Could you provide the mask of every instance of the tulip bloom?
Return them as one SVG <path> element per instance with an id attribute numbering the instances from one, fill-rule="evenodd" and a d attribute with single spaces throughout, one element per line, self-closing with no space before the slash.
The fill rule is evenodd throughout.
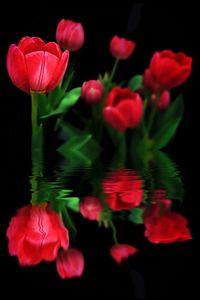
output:
<path id="1" fill-rule="evenodd" d="M 60 46 L 64 49 L 66 49 L 70 51 L 75 51 L 79 50 L 82 46 L 84 42 L 84 31 L 81 23 L 77 23 L 70 20 L 66 20 L 62 19 L 59 23 L 57 27 L 56 34 L 56 39 Z"/>
<path id="2" fill-rule="evenodd" d="M 111 90 L 107 96 L 104 109 L 103 110 L 103 114 L 104 120 L 114 128 L 118 130 L 123 132 L 129 128 L 134 128 L 138 126 L 142 118 L 143 112 L 143 102 L 139 94 L 131 91 L 129 88 L 124 88 L 116 87 Z"/>
<path id="3" fill-rule="evenodd" d="M 132 246 L 125 244 L 119 244 L 112 246 L 110 250 L 110 253 L 114 260 L 119 264 L 124 260 L 128 258 L 128 257 L 137 253 L 138 251 L 138 249 Z"/>
<path id="4" fill-rule="evenodd" d="M 169 50 L 167 50 L 160 52 L 156 52 L 153 56 L 150 65 L 150 70 L 151 74 L 159 85 L 164 88 L 166 89 L 170 89 L 171 88 L 176 87 L 184 83 L 189 77 L 191 73 L 192 69 L 192 58 L 187 56 L 183 53 L 177 53 L 177 54 Z"/>
<path id="5" fill-rule="evenodd" d="M 91 220 L 99 220 L 101 212 L 103 208 L 101 203 L 99 199 L 93 196 L 88 196 L 83 199 L 80 204 L 80 211 L 84 218 Z"/>
<path id="6" fill-rule="evenodd" d="M 19 260 L 20 265 L 35 265 L 44 260 L 48 261 L 52 261 L 56 258 L 58 251 L 60 247 L 67 249 L 69 244 L 68 230 L 64 226 L 62 221 L 59 216 L 56 212 L 51 210 L 49 206 L 45 203 L 40 205 L 29 205 L 19 209 L 16 216 L 12 218 L 9 227 L 7 231 L 7 236 L 9 240 L 9 253 L 13 256 L 17 255 Z"/>
<path id="7" fill-rule="evenodd" d="M 89 80 L 91 81 L 84 82 L 81 89 L 81 97 L 89 104 L 95 104 L 101 101 L 104 92 L 104 88 L 102 84 L 99 80 Z"/>
<path id="8" fill-rule="evenodd" d="M 169 91 L 165 90 L 166 91 L 163 91 L 159 98 L 157 103 L 157 107 L 159 111 L 164 110 L 169 106 L 171 99 Z M 153 94 L 151 97 L 150 101 L 150 105 L 153 106 L 154 102 L 158 100 L 156 100 L 157 99 L 157 95 Z"/>
<path id="9" fill-rule="evenodd" d="M 145 235 L 151 243 L 161 243 L 166 244 L 176 242 L 189 240 L 192 238 L 189 230 L 187 227 L 188 222 L 186 218 L 179 213 L 171 212 L 170 209 L 171 204 L 171 200 L 165 199 L 167 200 L 162 200 L 158 201 L 146 210 L 144 216 L 144 223 L 146 228 Z"/>
<path id="10" fill-rule="evenodd" d="M 66 251 L 62 251 L 58 254 L 56 262 L 57 271 L 60 276 L 62 279 L 69 278 L 80 277 L 82 274 L 84 270 L 84 259 L 83 255 L 79 250 L 70 248 Z"/>
<path id="11" fill-rule="evenodd" d="M 52 42 L 45 44 L 44 41 L 39 38 L 35 37 L 25 37 L 20 40 L 18 46 L 12 44 L 9 49 L 7 57 L 7 67 L 9 75 L 13 83 L 20 89 L 28 93 L 33 92 L 40 92 L 47 93 L 54 89 L 60 82 L 62 80 L 67 67 L 69 56 L 69 52 L 66 50 L 63 54 L 60 48 L 56 43 Z"/>
<path id="12" fill-rule="evenodd" d="M 130 41 L 124 38 L 119 38 L 118 36 L 114 36 L 111 41 L 110 44 L 110 49 L 112 56 L 119 60 L 125 60 L 129 58 L 132 54 L 136 46 L 136 43 L 132 41 Z"/>
<path id="13" fill-rule="evenodd" d="M 142 188 L 143 184 L 143 182 L 137 175 L 132 172 L 128 171 L 116 171 L 118 172 L 114 172 L 109 176 L 103 180 L 103 190 L 106 195 L 106 203 L 107 201 L 109 207 L 113 210 L 128 210 L 132 208 L 140 206 L 141 203 L 143 198 L 143 194 L 144 192 Z"/>

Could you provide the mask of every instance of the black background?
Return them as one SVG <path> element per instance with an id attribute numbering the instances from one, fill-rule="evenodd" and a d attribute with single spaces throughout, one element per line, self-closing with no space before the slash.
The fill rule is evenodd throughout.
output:
<path id="1" fill-rule="evenodd" d="M 13 292 L 17 295 L 27 295 L 34 293 L 47 296 L 52 295 L 78 298 L 84 297 L 91 298 L 111 296 L 127 299 L 181 299 L 183 295 L 191 299 L 198 298 L 198 264 L 199 213 L 198 209 L 199 195 L 198 181 L 199 177 L 198 143 L 199 131 L 199 103 L 198 92 L 200 80 L 199 73 L 198 56 L 200 52 L 199 44 L 199 26 L 198 5 L 181 4 L 176 6 L 172 4 L 140 4 L 129 1 L 125 3 L 106 3 L 98 2 L 94 3 L 84 2 L 61 3 L 57 2 L 42 5 L 36 2 L 30 4 L 5 7 L 1 10 L 0 25 L 0 90 L 1 118 L 2 184 L 0 219 L 0 259 L 1 287 L 9 294 Z M 24 36 L 39 36 L 46 41 L 55 40 L 55 32 L 57 24 L 61 18 L 69 19 L 82 22 L 86 35 L 84 47 L 79 52 L 72 55 L 76 60 L 76 85 L 80 84 L 84 81 L 93 78 L 97 78 L 98 74 L 111 69 L 114 60 L 110 55 L 108 47 L 111 37 L 116 34 L 138 41 L 138 45 L 133 57 L 129 60 L 121 63 L 116 79 L 126 79 L 137 73 L 142 73 L 147 66 L 152 55 L 156 50 L 171 49 L 175 51 L 182 51 L 194 58 L 194 64 L 192 76 L 185 85 L 174 91 L 175 96 L 180 90 L 184 96 L 186 109 L 184 119 L 175 139 L 167 149 L 181 170 L 186 190 L 185 201 L 181 211 L 189 218 L 194 239 L 190 242 L 166 246 L 157 246 L 148 244 L 142 237 L 143 230 L 139 229 L 131 234 L 128 226 L 120 227 L 120 232 L 128 238 L 130 243 L 135 242 L 141 249 L 140 253 L 119 269 L 107 255 L 109 244 L 109 236 L 95 227 L 89 231 L 90 226 L 86 224 L 83 229 L 84 233 L 80 234 L 80 246 L 83 250 L 88 264 L 83 278 L 69 281 L 61 281 L 57 275 L 54 264 L 43 263 L 33 268 L 19 268 L 16 258 L 11 258 L 7 251 L 6 229 L 12 216 L 18 208 L 26 204 L 30 197 L 28 178 L 30 171 L 30 137 L 31 133 L 30 114 L 30 97 L 13 86 L 7 74 L 5 62 L 8 48 L 11 43 L 16 43 Z M 136 298 L 137 289 L 141 296 Z M 143 282 L 145 287 L 144 292 L 142 287 Z"/>

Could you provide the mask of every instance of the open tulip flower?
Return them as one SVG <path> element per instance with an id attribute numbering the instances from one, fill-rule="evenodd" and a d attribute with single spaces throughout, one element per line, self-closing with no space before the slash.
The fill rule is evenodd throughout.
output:
<path id="1" fill-rule="evenodd" d="M 69 56 L 69 51 L 62 52 L 58 44 L 51 42 L 46 44 L 43 40 L 37 37 L 25 37 L 21 39 L 18 45 L 12 44 L 9 49 L 7 57 L 7 68 L 11 79 L 16 86 L 22 90 L 28 93 L 33 92 L 38 92 L 47 93 L 54 89 L 58 85 L 62 79 L 66 70 L 68 62 Z"/>

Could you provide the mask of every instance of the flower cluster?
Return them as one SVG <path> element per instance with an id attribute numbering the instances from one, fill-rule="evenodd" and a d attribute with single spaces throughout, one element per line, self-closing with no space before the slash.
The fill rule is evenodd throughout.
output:
<path id="1" fill-rule="evenodd" d="M 120 155 L 121 165 L 125 165 L 125 155 L 134 159 L 133 151 L 139 155 L 139 161 L 144 163 L 145 168 L 140 172 L 116 168 L 106 176 L 95 181 L 91 178 L 94 188 L 94 193 L 81 198 L 68 196 L 71 190 L 64 189 L 55 194 L 48 192 L 50 199 L 40 199 L 40 193 L 33 193 L 31 204 L 18 210 L 16 216 L 12 218 L 7 233 L 10 255 L 17 256 L 21 266 L 33 266 L 43 261 L 56 261 L 57 271 L 62 279 L 67 278 L 79 277 L 83 274 L 85 262 L 81 251 L 71 246 L 74 226 L 67 209 L 81 214 L 84 219 L 95 222 L 113 231 L 113 241 L 109 252 L 113 259 L 119 264 L 125 259 L 139 251 L 138 247 L 118 241 L 116 227 L 112 221 L 119 216 L 137 224 L 144 224 L 144 236 L 152 243 L 168 243 L 191 240 L 191 234 L 187 226 L 187 218 L 171 210 L 173 197 L 179 199 L 179 195 L 168 198 L 167 179 L 163 181 L 158 190 L 153 183 L 148 188 L 145 182 L 152 182 L 153 178 L 142 178 L 139 174 L 143 172 L 155 158 L 155 153 L 167 145 L 174 136 L 183 115 L 183 100 L 181 96 L 173 100 L 173 89 L 186 82 L 192 72 L 192 58 L 181 52 L 175 53 L 169 50 L 154 53 L 149 64 L 144 72 L 120 83 L 116 83 L 114 79 L 118 64 L 132 56 L 136 48 L 136 42 L 115 36 L 111 40 L 108 47 L 112 56 L 115 60 L 114 65 L 111 71 L 83 83 L 81 87 L 74 87 L 70 89 L 75 72 L 74 68 L 68 68 L 70 61 L 70 52 L 79 50 L 83 46 L 85 34 L 82 24 L 63 19 L 59 22 L 56 32 L 57 43 L 51 42 L 45 43 L 40 37 L 23 37 L 17 45 L 13 44 L 9 48 L 7 58 L 7 67 L 8 73 L 14 85 L 32 96 L 32 158 L 34 167 L 43 153 L 43 142 L 45 134 L 45 127 L 51 117 L 55 117 L 55 130 L 67 137 L 59 149 L 61 154 L 71 157 L 78 152 L 84 152 L 84 147 L 88 149 L 91 157 L 97 149 L 102 148 L 105 135 L 110 137 L 111 141 Z M 73 107 L 80 100 L 91 113 L 86 119 L 76 107 L 76 116 L 82 123 L 82 127 L 66 122 L 68 112 L 73 112 Z M 34 169 L 34 177 L 41 177 L 41 169 Z M 37 184 L 37 178 L 34 182 L 34 189 Z"/>

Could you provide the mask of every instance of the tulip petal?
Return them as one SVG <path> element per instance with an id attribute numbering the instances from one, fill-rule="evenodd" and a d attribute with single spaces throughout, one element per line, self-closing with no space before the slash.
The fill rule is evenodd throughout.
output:
<path id="1" fill-rule="evenodd" d="M 44 46 L 42 50 L 45 51 L 49 52 L 49 53 L 53 54 L 59 58 L 62 56 L 62 52 L 58 44 L 57 44 L 53 42 L 50 42 L 48 43 Z"/>
<path id="2" fill-rule="evenodd" d="M 116 108 L 120 113 L 125 118 L 129 128 L 136 128 L 141 120 L 143 112 L 143 105 L 142 101 L 140 97 L 138 97 L 133 100 L 126 99 L 120 102 L 116 107 Z"/>
<path id="3" fill-rule="evenodd" d="M 69 57 L 69 51 L 67 50 L 65 51 L 64 51 L 55 69 L 52 74 L 53 74 L 53 76 L 46 89 L 47 93 L 51 90 L 55 88 L 61 81 L 62 80 L 64 75 L 67 68 Z"/>
<path id="4" fill-rule="evenodd" d="M 20 50 L 16 45 L 11 45 L 8 52 L 7 59 L 7 69 L 10 77 L 12 81 L 17 87 L 26 92 L 29 93 L 30 90 L 29 85 L 27 70 L 23 53 Z"/>
<path id="5" fill-rule="evenodd" d="M 126 120 L 117 109 L 113 107 L 108 106 L 104 108 L 103 113 L 104 120 L 114 128 L 118 130 L 123 132 L 124 131 L 128 128 L 128 124 Z"/>
<path id="6" fill-rule="evenodd" d="M 46 88 L 51 80 L 55 73 L 56 67 L 58 63 L 58 58 L 54 55 L 48 52 L 40 51 L 36 51 L 38 52 L 33 52 L 26 55 L 25 57 L 27 68 L 29 78 L 30 86 L 30 90 L 33 91 L 38 91 L 45 92 Z"/>
<path id="7" fill-rule="evenodd" d="M 45 44 L 43 40 L 37 37 L 33 37 L 33 38 L 27 36 L 23 38 L 22 38 L 19 43 L 18 46 L 20 50 L 24 53 L 24 55 L 34 51 L 37 51 L 42 50 L 42 49 Z"/>

